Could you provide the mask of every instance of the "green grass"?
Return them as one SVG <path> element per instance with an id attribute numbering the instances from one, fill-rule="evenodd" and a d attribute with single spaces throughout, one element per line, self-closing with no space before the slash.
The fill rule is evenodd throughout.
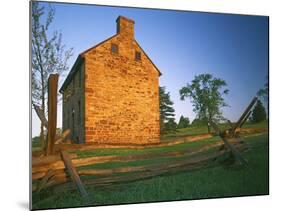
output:
<path id="1" fill-rule="evenodd" d="M 245 123 L 243 127 L 244 128 L 268 128 L 268 121 L 266 120 L 258 123 L 252 124 L 254 123 Z"/>
<path id="2" fill-rule="evenodd" d="M 94 205 L 117 204 L 156 201 L 162 201 L 219 197 L 268 194 L 269 190 L 268 178 L 268 134 L 254 135 L 243 138 L 249 145 L 251 149 L 243 153 L 244 157 L 249 161 L 249 167 L 219 165 L 213 168 L 207 168 L 196 171 L 186 172 L 168 176 L 160 176 L 150 179 L 124 184 L 115 185 L 105 188 L 91 187 L 93 186 L 86 187 L 91 199 L 90 203 L 84 202 L 76 190 L 70 191 L 63 191 L 55 194 L 52 189 L 44 190 L 39 194 L 33 194 L 34 209 L 45 208 L 73 207 L 87 205 Z M 140 165 L 147 164 L 139 162 L 132 165 Z M 115 153 L 122 153 L 122 150 Z M 107 167 L 117 167 L 115 165 Z M 157 149 L 148 149 L 152 151 Z"/>
<path id="3" fill-rule="evenodd" d="M 190 136 L 204 134 L 208 133 L 208 131 L 207 126 L 203 125 L 199 126 L 191 126 L 186 128 L 178 129 L 174 132 L 172 133 L 164 134 L 161 136 L 161 140 L 164 141 L 170 141 L 176 139 L 180 137 L 186 136 Z M 255 123 L 250 123 L 248 122 L 243 125 L 243 128 L 268 128 L 268 122 L 266 121 L 261 121 L 263 122 Z M 224 123 L 219 125 L 220 129 L 223 130 L 229 128 L 229 124 Z"/>
<path id="4" fill-rule="evenodd" d="M 174 151 L 187 148 L 197 147 L 212 143 L 213 143 L 220 140 L 219 137 L 210 137 L 212 138 L 205 139 L 201 141 L 197 141 L 188 143 L 188 142 L 180 144 L 170 145 L 171 146 L 155 147 L 139 149 L 115 148 L 102 149 L 86 150 L 70 150 L 69 152 L 77 154 L 78 158 L 82 158 L 96 156 L 103 156 L 114 155 L 121 156 L 134 155 L 148 153 L 162 153 L 167 152 Z"/>

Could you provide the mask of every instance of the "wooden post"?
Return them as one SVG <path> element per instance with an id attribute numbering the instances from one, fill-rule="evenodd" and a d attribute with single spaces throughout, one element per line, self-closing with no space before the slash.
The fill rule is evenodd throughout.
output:
<path id="1" fill-rule="evenodd" d="M 222 132 L 220 131 L 218 127 L 214 122 L 210 121 L 210 123 L 213 128 L 219 135 L 225 144 L 226 146 L 231 152 L 235 157 L 241 164 L 247 165 L 248 163 L 243 157 L 237 149 L 229 143 L 229 142 L 224 136 Z M 232 139 L 234 139 L 233 137 Z"/>
<path id="2" fill-rule="evenodd" d="M 59 74 L 50 74 L 48 81 L 48 127 L 47 140 L 46 155 L 48 155 L 53 154 L 54 150 L 54 145 L 56 136 L 57 118 L 57 98 L 58 78 Z"/>
<path id="3" fill-rule="evenodd" d="M 252 113 L 252 111 L 250 111 L 244 119 L 239 126 L 241 128 L 250 116 Z"/>
<path id="4" fill-rule="evenodd" d="M 70 175 L 72 180 L 76 186 L 80 193 L 83 198 L 87 200 L 89 199 L 88 196 L 88 195 L 78 174 L 74 166 L 73 165 L 71 160 L 67 153 L 63 151 L 60 151 L 61 157 L 67 170 Z"/>
<path id="5" fill-rule="evenodd" d="M 233 126 L 233 131 L 232 131 L 234 135 L 236 129 L 239 127 L 240 127 L 241 124 L 252 108 L 256 102 L 257 101 L 257 97 L 254 97 L 251 102 L 245 110 L 239 119 L 236 123 L 234 127 Z"/>

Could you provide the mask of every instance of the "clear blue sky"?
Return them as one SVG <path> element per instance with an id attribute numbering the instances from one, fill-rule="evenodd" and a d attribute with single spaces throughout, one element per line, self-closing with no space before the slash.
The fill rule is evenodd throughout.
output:
<path id="1" fill-rule="evenodd" d="M 72 66 L 79 53 L 108 38 L 116 33 L 116 19 L 120 14 L 135 20 L 135 38 L 139 43 L 162 73 L 160 80 L 160 85 L 165 87 L 170 93 L 176 112 L 176 119 L 183 115 L 188 117 L 192 120 L 195 116 L 192 110 L 192 104 L 188 101 L 180 101 L 179 96 L 179 89 L 192 80 L 194 76 L 203 73 L 210 73 L 227 81 L 230 94 L 224 98 L 230 106 L 222 110 L 226 118 L 235 121 L 259 89 L 263 87 L 268 75 L 268 18 L 260 16 L 242 16 L 238 15 L 160 10 L 127 8 L 73 4 L 51 3 L 52 7 L 56 10 L 55 18 L 50 29 L 59 29 L 63 35 L 63 42 L 69 47 L 74 47 L 74 55 L 68 64 Z M 39 123 L 36 117 L 33 117 L 33 135 L 37 135 L 39 131 Z M 61 112 L 58 113 L 58 126 L 61 126 Z"/>

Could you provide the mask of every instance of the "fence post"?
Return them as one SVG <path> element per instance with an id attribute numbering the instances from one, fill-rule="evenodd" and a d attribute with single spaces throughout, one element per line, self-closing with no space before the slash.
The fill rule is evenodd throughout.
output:
<path id="1" fill-rule="evenodd" d="M 48 81 L 48 127 L 47 140 L 46 155 L 49 155 L 54 153 L 54 146 L 56 134 L 57 120 L 57 97 L 58 79 L 59 75 L 57 74 L 50 74 Z"/>

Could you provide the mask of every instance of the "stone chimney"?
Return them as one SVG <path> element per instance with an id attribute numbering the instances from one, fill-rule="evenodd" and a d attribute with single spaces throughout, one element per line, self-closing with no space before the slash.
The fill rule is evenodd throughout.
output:
<path id="1" fill-rule="evenodd" d="M 127 37 L 127 38 L 134 39 L 134 21 L 130 19 L 123 16 L 119 16 L 116 21 L 117 23 L 117 33 L 123 35 Z"/>

